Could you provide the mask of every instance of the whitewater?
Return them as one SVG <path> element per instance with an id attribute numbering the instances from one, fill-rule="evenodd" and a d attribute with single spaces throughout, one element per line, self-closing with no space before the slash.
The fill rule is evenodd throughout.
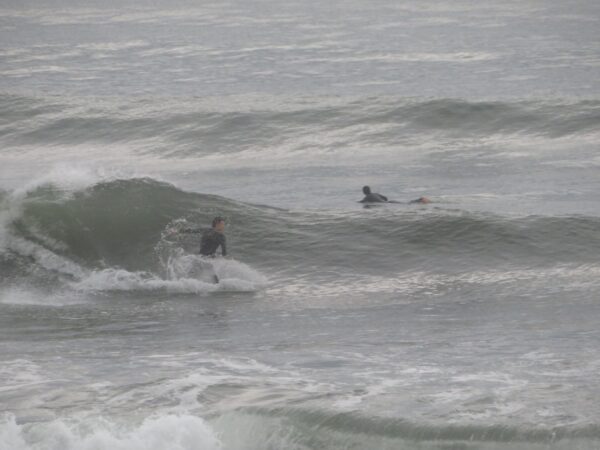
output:
<path id="1" fill-rule="evenodd" d="M 6 0 L 0 7 L 0 450 L 274 450 L 343 449 L 586 450 L 600 447 L 600 332 L 597 325 L 600 314 L 600 74 L 599 5 L 595 2 L 393 1 L 229 1 L 215 2 Z M 208 227 L 215 216 L 225 217 L 228 257 L 211 260 L 218 285 L 202 276 L 199 235 L 172 231 Z M 385 205 L 360 204 L 364 184 L 396 201 Z M 424 195 L 431 204 L 409 204 Z"/>

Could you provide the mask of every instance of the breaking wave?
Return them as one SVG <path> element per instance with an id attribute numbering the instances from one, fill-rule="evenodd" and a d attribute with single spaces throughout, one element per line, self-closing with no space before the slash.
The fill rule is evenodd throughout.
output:
<path id="1" fill-rule="evenodd" d="M 505 217 L 438 208 L 419 210 L 391 206 L 385 209 L 338 212 L 296 212 L 246 204 L 213 195 L 185 192 L 170 184 L 147 178 L 91 182 L 89 186 L 66 189 L 54 183 L 43 183 L 27 190 L 2 194 L 0 240 L 1 246 L 0 263 L 6 280 L 30 277 L 48 282 L 57 279 L 78 289 L 109 289 L 128 290 L 163 289 L 175 292 L 196 292 L 216 290 L 214 283 L 199 276 L 203 262 L 198 254 L 198 235 L 171 233 L 172 229 L 206 226 L 216 214 L 226 216 L 228 224 L 227 235 L 236 260 L 216 259 L 210 263 L 223 283 L 219 288 L 252 290 L 266 283 L 259 271 L 299 273 L 337 269 L 341 275 L 397 273 L 399 260 L 407 271 L 434 269 L 460 257 L 461 265 L 480 268 L 519 261 L 527 267 L 552 259 L 556 264 L 592 264 L 600 250 L 597 239 L 600 219 L 586 216 L 549 217 Z"/>
<path id="2" fill-rule="evenodd" d="M 196 251 L 195 245 L 184 239 L 169 240 L 165 238 L 167 228 L 185 222 L 184 217 L 203 207 L 207 218 L 217 206 L 218 198 L 182 192 L 170 185 L 149 179 L 134 179 L 91 182 L 88 187 L 67 188 L 59 183 L 44 181 L 22 190 L 2 194 L 0 216 L 0 267 L 5 275 L 3 285 L 17 284 L 24 281 L 35 287 L 50 286 L 61 287 L 65 285 L 77 290 L 93 291 L 116 290 L 162 290 L 178 293 L 199 293 L 223 290 L 254 291 L 266 283 L 266 277 L 242 262 L 217 258 L 206 262 Z M 202 269 L 208 265 L 221 281 L 216 285 L 212 277 L 203 276 Z"/>

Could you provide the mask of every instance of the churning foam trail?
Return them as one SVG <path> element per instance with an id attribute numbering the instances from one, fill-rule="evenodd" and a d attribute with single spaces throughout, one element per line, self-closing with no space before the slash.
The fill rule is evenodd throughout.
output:
<path id="1" fill-rule="evenodd" d="M 165 450 L 206 450 L 221 449 L 222 445 L 212 429 L 201 418 L 190 415 L 165 415 L 148 418 L 137 426 L 126 426 L 101 419 L 91 422 L 56 420 L 48 423 L 19 425 L 13 415 L 8 414 L 0 418 L 0 450 Z"/>
<path id="2" fill-rule="evenodd" d="M 161 278 L 154 274 L 147 272 L 130 272 L 126 270 L 112 268 L 97 271 L 93 271 L 79 281 L 70 284 L 76 290 L 93 291 L 131 291 L 140 290 L 144 291 L 163 290 L 175 293 L 208 293 L 218 291 L 228 291 L 249 292 L 257 290 L 266 285 L 266 278 L 245 264 L 234 260 L 215 259 L 211 261 L 215 273 L 219 279 L 219 283 L 206 282 L 192 276 L 195 263 L 203 262 L 202 258 L 197 255 L 183 255 L 169 260 L 168 279 Z"/>
<path id="3" fill-rule="evenodd" d="M 49 292 L 46 290 L 38 289 L 28 286 L 11 286 L 4 289 L 0 289 L 0 304 L 27 305 L 62 306 L 77 304 L 84 302 L 85 298 L 75 292 L 64 289 L 53 292 Z"/>

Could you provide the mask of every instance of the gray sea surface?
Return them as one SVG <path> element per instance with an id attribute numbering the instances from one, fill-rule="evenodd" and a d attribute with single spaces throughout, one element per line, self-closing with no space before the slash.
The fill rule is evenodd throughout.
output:
<path id="1" fill-rule="evenodd" d="M 0 450 L 201 449 L 597 449 L 600 445 L 600 330 L 600 199 L 600 4 L 592 1 L 272 1 L 5 1 L 0 6 Z M 229 256 L 206 261 L 198 255 L 199 236 L 178 231 L 208 226 L 215 215 L 225 216 Z M 364 184 L 395 202 L 373 206 L 360 204 Z M 221 281 L 215 285 L 205 272 L 208 263 Z M 430 204 L 409 204 L 424 195 Z"/>

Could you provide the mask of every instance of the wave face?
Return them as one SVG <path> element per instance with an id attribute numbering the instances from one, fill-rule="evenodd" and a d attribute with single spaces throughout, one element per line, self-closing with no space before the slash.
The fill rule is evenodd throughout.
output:
<path id="1" fill-rule="evenodd" d="M 131 179 L 97 183 L 83 189 L 66 191 L 50 183 L 45 183 L 19 193 L 4 193 L 2 200 L 2 270 L 9 275 L 4 278 L 5 285 L 24 277 L 33 284 L 56 282 L 91 290 L 142 290 L 165 289 L 177 292 L 213 291 L 212 281 L 202 280 L 197 271 L 202 262 L 200 257 L 196 256 L 198 243 L 188 245 L 163 239 L 168 226 L 180 224 L 185 216 L 196 213 L 203 223 L 209 223 L 220 200 L 215 196 L 186 193 L 168 184 L 148 179 Z M 223 286 L 232 286 L 227 273 L 243 277 L 237 287 L 243 290 L 252 290 L 263 281 L 263 277 L 248 267 L 235 262 L 214 261 L 216 274 L 223 278 Z M 236 203 L 230 201 L 225 210 L 235 211 Z M 192 255 L 183 250 L 192 249 Z"/>
<path id="2" fill-rule="evenodd" d="M 99 182 L 75 191 L 65 191 L 51 184 L 40 185 L 21 195 L 5 193 L 2 202 L 3 225 L 2 269 L 12 277 L 30 276 L 40 270 L 47 275 L 60 274 L 80 280 L 85 272 L 100 271 L 114 280 L 120 277 L 118 270 L 150 274 L 148 284 L 156 281 L 155 276 L 165 277 L 192 264 L 183 259 L 198 253 L 199 235 L 170 233 L 170 229 L 203 228 L 217 215 L 224 215 L 228 222 L 227 237 L 237 258 L 268 271 L 305 273 L 332 270 L 349 279 L 366 275 L 392 275 L 398 271 L 398 261 L 402 261 L 404 271 L 430 270 L 449 272 L 507 265 L 511 267 L 543 266 L 549 259 L 556 264 L 594 264 L 600 248 L 598 237 L 600 219 L 586 216 L 513 218 L 438 208 L 425 211 L 407 211 L 403 209 L 367 210 L 343 212 L 295 212 L 241 203 L 215 196 L 182 191 L 170 184 L 146 178 Z M 132 285 L 144 286 L 144 280 L 133 277 Z M 95 284 L 89 278 L 86 286 Z"/>
<path id="3" fill-rule="evenodd" d="M 501 445 L 503 449 L 515 450 L 554 448 L 593 449 L 598 435 L 598 428 L 590 427 L 570 433 L 559 430 L 521 430 L 504 427 L 423 427 L 397 421 L 384 420 L 379 422 L 349 415 L 331 415 L 318 411 L 283 411 L 279 410 L 265 416 L 248 412 L 226 414 L 214 423 L 207 423 L 196 416 L 170 414 L 147 419 L 138 426 L 125 429 L 105 420 L 76 425 L 58 420 L 28 428 L 16 424 L 13 416 L 0 421 L 3 442 L 15 450 L 27 450 L 50 447 L 56 439 L 60 439 L 66 450 L 82 450 L 103 448 L 140 450 L 170 448 L 178 450 L 247 449 L 260 449 L 266 440 L 275 447 L 301 450 L 305 448 L 345 448 L 356 446 L 384 449 L 412 449 L 417 441 L 422 449 L 462 448 L 494 449 Z M 34 433 L 43 438 L 33 445 L 28 442 Z M 308 431 L 312 434 L 310 438 L 305 435 Z"/>

